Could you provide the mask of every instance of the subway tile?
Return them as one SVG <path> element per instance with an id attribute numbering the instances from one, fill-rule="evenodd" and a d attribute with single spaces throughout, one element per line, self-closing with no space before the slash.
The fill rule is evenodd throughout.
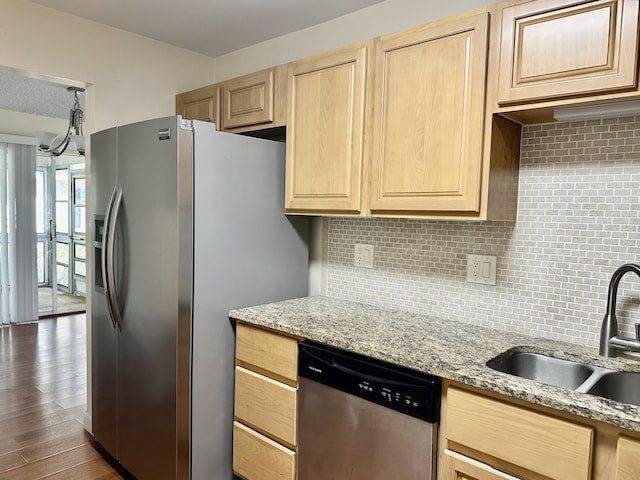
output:
<path id="1" fill-rule="evenodd" d="M 606 305 L 606 296 L 610 276 L 621 263 L 640 261 L 640 122 L 638 117 L 523 126 L 517 222 L 457 222 L 402 219 L 328 218 L 327 282 L 324 293 L 330 296 L 392 308 L 436 315 L 449 319 L 597 347 L 600 326 Z M 637 280 L 625 279 L 619 291 L 618 316 L 622 334 L 633 335 L 633 323 L 640 322 L 640 291 Z M 466 253 L 498 255 L 498 281 L 496 287 L 466 283 Z M 374 270 L 353 267 L 353 247 L 355 243 L 374 244 Z"/>

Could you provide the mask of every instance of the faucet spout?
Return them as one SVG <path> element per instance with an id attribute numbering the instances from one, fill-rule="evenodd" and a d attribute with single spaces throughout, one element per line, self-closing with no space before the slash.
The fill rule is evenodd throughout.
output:
<path id="1" fill-rule="evenodd" d="M 609 285 L 608 292 L 606 313 L 603 319 L 600 336 L 600 343 L 599 354 L 608 357 L 616 357 L 616 349 L 623 349 L 627 350 L 640 351 L 640 338 L 632 339 L 619 336 L 617 319 L 615 314 L 617 298 L 617 292 L 619 284 L 623 276 L 628 272 L 632 272 L 640 277 L 640 264 L 629 263 L 623 265 L 616 269 L 611 278 Z M 636 338 L 639 332 L 636 326 Z"/>

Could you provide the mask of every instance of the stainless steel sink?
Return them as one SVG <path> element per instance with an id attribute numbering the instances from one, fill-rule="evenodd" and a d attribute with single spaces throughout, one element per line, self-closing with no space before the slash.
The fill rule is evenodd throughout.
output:
<path id="1" fill-rule="evenodd" d="M 509 351 L 487 362 L 487 366 L 495 370 L 547 384 L 571 389 L 575 389 L 585 382 L 594 372 L 594 368 L 588 365 L 539 354 L 520 351 Z"/>
<path id="2" fill-rule="evenodd" d="M 546 384 L 567 388 L 582 393 L 587 393 L 620 402 L 640 406 L 640 372 L 625 372 L 557 358 L 541 354 L 523 351 L 523 347 L 517 347 L 498 356 L 488 361 L 486 365 L 494 370 Z"/>
<path id="3" fill-rule="evenodd" d="M 640 373 L 634 372 L 612 372 L 610 373 L 605 373 L 585 392 L 598 396 L 624 403 L 632 404 L 640 406 Z"/>

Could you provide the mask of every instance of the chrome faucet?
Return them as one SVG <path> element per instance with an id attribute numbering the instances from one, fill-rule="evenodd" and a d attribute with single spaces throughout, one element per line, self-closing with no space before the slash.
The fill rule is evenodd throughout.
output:
<path id="1" fill-rule="evenodd" d="M 636 339 L 620 336 L 618 333 L 618 325 L 615 313 L 617 297 L 618 286 L 623 276 L 628 272 L 633 272 L 640 277 L 640 264 L 629 263 L 621 266 L 615 270 L 610 281 L 608 292 L 606 316 L 604 316 L 601 328 L 599 355 L 609 357 L 615 357 L 617 349 L 632 351 L 640 351 L 640 323 L 635 323 Z"/>

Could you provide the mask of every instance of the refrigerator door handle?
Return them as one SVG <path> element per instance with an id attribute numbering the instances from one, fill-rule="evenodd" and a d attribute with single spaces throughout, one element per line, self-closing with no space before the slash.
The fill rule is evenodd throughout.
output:
<path id="1" fill-rule="evenodd" d="M 110 318 L 112 322 L 113 328 L 117 327 L 113 313 L 113 307 L 110 300 L 110 282 L 109 275 L 110 271 L 108 267 L 107 251 L 109 248 L 108 243 L 111 218 L 114 201 L 119 187 L 115 186 L 108 202 L 104 217 L 102 241 L 101 256 L 101 264 L 102 282 Z"/>
<path id="2" fill-rule="evenodd" d="M 102 255 L 103 263 L 103 276 L 106 299 L 109 312 L 114 328 L 122 329 L 122 318 L 118 301 L 115 280 L 115 269 L 114 265 L 115 259 L 115 236 L 119 210 L 121 204 L 123 192 L 121 187 L 118 184 L 114 189 L 105 217 L 106 230 L 104 233 L 104 239 Z"/>

